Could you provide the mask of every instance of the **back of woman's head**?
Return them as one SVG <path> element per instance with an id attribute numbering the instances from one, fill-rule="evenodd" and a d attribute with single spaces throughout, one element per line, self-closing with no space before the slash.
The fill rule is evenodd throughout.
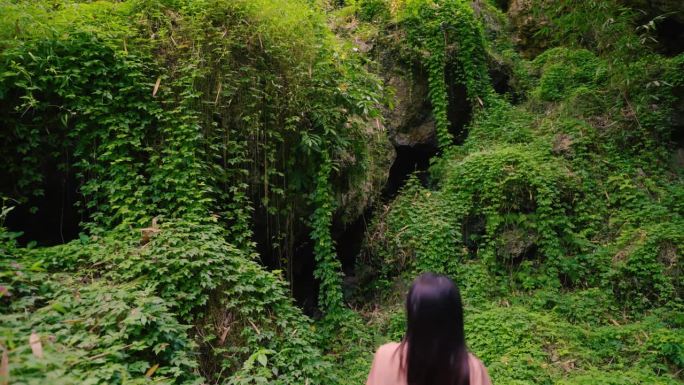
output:
<path id="1" fill-rule="evenodd" d="M 405 365 L 408 385 L 469 385 L 469 376 L 468 355 L 465 343 L 463 324 L 463 312 L 460 294 L 455 284 L 446 276 L 429 273 L 425 273 L 415 279 L 409 291 L 406 302 L 407 330 L 402 345 L 406 347 Z"/>

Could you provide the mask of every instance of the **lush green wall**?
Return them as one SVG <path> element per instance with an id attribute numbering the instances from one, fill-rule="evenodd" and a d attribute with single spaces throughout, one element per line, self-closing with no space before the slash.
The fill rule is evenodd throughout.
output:
<path id="1" fill-rule="evenodd" d="M 657 34 L 660 18 L 644 22 L 642 14 L 616 1 L 506 2 L 451 0 L 359 0 L 346 2 L 265 0 L 0 1 L 0 141 L 2 221 L 21 215 L 35 222 L 51 197 L 72 194 L 75 214 L 79 234 L 65 244 L 46 246 L 2 226 L 0 239 L 0 385 L 8 371 L 11 384 L 113 384 L 158 382 L 172 384 L 363 384 L 373 350 L 382 342 L 401 338 L 404 327 L 402 303 L 407 284 L 420 271 L 446 272 L 458 282 L 465 300 L 467 343 L 488 367 L 495 384 L 679 383 L 684 365 L 681 256 L 684 246 L 681 122 L 684 56 L 665 56 Z M 393 109 L 395 90 L 387 86 L 389 64 L 404 71 L 409 84 L 424 81 L 437 148 L 427 178 L 411 177 L 396 198 L 383 201 L 380 195 L 394 157 L 381 111 Z M 374 210 L 353 277 L 343 277 L 333 237 L 370 207 Z M 302 263 L 313 261 L 318 310 L 309 318 L 293 303 L 291 286 Z M 454 111 L 467 111 L 469 124 L 456 128 Z M 464 89 L 463 100 L 455 98 L 454 89 Z M 313 255 L 300 251 L 308 243 Z"/>

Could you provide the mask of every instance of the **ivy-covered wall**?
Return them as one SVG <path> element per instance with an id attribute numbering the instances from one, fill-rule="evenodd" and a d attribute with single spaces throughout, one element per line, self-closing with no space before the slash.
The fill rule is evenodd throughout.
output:
<path id="1" fill-rule="evenodd" d="M 683 285 L 681 263 L 684 228 L 681 209 L 682 185 L 678 116 L 683 56 L 661 56 L 655 31 L 659 20 L 644 26 L 634 11 L 617 2 L 513 2 L 508 13 L 514 23 L 487 29 L 484 47 L 490 68 L 497 62 L 509 71 L 508 89 L 501 93 L 488 91 L 467 128 L 467 138 L 462 145 L 451 146 L 433 160 L 427 185 L 414 176 L 375 221 L 366 239 L 365 263 L 359 271 L 371 285 L 358 301 L 378 303 L 387 310 L 383 316 L 370 315 L 387 340 L 401 338 L 405 326 L 399 290 L 421 270 L 449 273 L 461 287 L 466 303 L 466 331 L 469 348 L 485 362 L 495 383 L 537 384 L 632 383 L 674 384 L 681 380 L 684 340 L 681 321 Z M 450 25 L 438 13 L 458 6 L 479 8 L 474 2 L 418 2 L 423 16 L 417 20 L 421 28 L 434 21 L 443 33 Z M 428 47 L 429 37 L 406 43 L 421 48 L 427 61 L 445 46 Z M 503 36 L 509 31 L 523 36 L 516 45 Z M 529 35 L 524 23 L 535 23 L 538 29 Z M 438 100 L 432 110 L 444 109 Z"/>
<path id="2" fill-rule="evenodd" d="M 357 0 L 339 1 L 255 0 L 0 1 L 0 198 L 0 384 L 148 384 L 363 384 L 374 349 L 382 342 L 401 339 L 405 325 L 402 304 L 407 285 L 419 271 L 448 273 L 461 287 L 465 302 L 467 343 L 488 368 L 495 383 L 530 384 L 678 384 L 682 379 L 684 349 L 681 257 L 684 245 L 681 123 L 684 57 L 660 40 L 662 18 L 646 19 L 630 1 Z M 393 144 L 401 157 L 433 153 L 428 171 L 411 176 L 397 193 L 381 195 L 395 159 Z M 336 243 L 347 225 L 369 219 L 361 254 L 350 256 L 354 272 L 344 277 Z M 292 293 L 304 263 L 312 265 L 314 310 L 309 318 L 294 304 Z M 417 159 L 398 159 L 411 166 Z"/>
<path id="3" fill-rule="evenodd" d="M 75 182 L 78 199 L 74 205 L 81 218 L 79 237 L 63 245 L 48 247 L 20 238 L 29 248 L 17 247 L 20 228 L 3 229 L 2 347 L 11 357 L 12 378 L 34 384 L 67 373 L 66 382 L 111 383 L 145 382 L 150 378 L 167 383 L 251 383 L 270 380 L 282 383 L 336 383 L 337 378 L 308 319 L 293 304 L 283 279 L 291 280 L 296 259 L 295 242 L 310 237 L 318 264 L 314 275 L 321 280 L 320 309 L 331 316 L 342 312 L 340 270 L 331 236 L 333 214 L 343 222 L 353 221 L 380 193 L 392 155 L 377 112 L 384 95 L 379 79 L 364 69 L 359 58 L 340 49 L 319 8 L 299 1 L 133 1 L 119 2 L 2 2 L 0 102 L 2 177 L 3 216 L 11 225 L 14 215 L 34 215 L 55 176 L 46 177 L 44 169 Z M 35 334 L 43 351 L 40 362 L 22 342 Z M 134 330 L 117 330 L 122 320 Z"/>

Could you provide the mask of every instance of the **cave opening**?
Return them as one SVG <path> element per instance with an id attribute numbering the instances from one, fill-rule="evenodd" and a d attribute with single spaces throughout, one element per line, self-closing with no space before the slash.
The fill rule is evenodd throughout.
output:
<path id="1" fill-rule="evenodd" d="M 39 246 L 51 246 L 66 243 L 74 239 L 78 238 L 83 218 L 77 205 L 80 195 L 78 191 L 79 185 L 75 175 L 69 168 L 64 172 L 58 162 L 45 162 L 42 166 L 43 179 L 40 187 L 43 191 L 43 195 L 36 195 L 28 197 L 27 201 L 16 205 L 7 215 L 4 225 L 10 232 L 18 232 L 22 234 L 16 240 L 23 246 L 33 242 Z M 8 206 L 12 206 L 13 201 L 9 201 Z"/>
<path id="2" fill-rule="evenodd" d="M 456 79 L 457 73 L 456 68 L 454 68 L 457 64 L 454 63 L 449 65 L 445 73 L 447 88 L 448 103 L 447 110 L 447 118 L 449 122 L 449 129 L 454 139 L 454 143 L 459 145 L 463 143 L 467 137 L 466 126 L 471 121 L 473 109 L 468 99 L 466 86 Z"/>
<path id="3" fill-rule="evenodd" d="M 657 24 L 656 33 L 656 39 L 660 44 L 662 53 L 667 56 L 672 57 L 684 52 L 684 23 L 683 23 L 672 17 L 666 17 Z"/>
<path id="4" fill-rule="evenodd" d="M 258 207 L 254 212 L 252 217 L 253 229 L 252 239 L 256 246 L 256 250 L 262 266 L 271 271 L 278 270 L 282 271 L 283 277 L 289 284 L 290 294 L 296 305 L 307 315 L 311 317 L 319 315 L 318 306 L 318 298 L 319 286 L 317 281 L 314 277 L 314 270 L 316 266 L 313 244 L 305 227 L 300 226 L 288 232 L 291 239 L 284 239 L 283 234 L 275 234 L 271 225 L 266 225 L 272 221 L 278 221 L 268 213 L 264 207 Z"/>
<path id="5" fill-rule="evenodd" d="M 313 277 L 316 264 L 313 245 L 308 233 L 300 230 L 294 238 L 293 245 L 287 254 L 292 254 L 283 258 L 283 253 L 272 246 L 274 241 L 266 233 L 264 219 L 265 213 L 255 214 L 255 240 L 263 265 L 270 270 L 280 269 L 289 272 L 288 280 L 295 303 L 309 316 L 316 317 L 320 315 L 318 304 L 319 282 Z M 416 175 L 424 187 L 429 185 L 429 168 L 433 157 L 440 152 L 435 141 L 428 140 L 420 143 L 402 144 L 394 143 L 396 157 L 390 168 L 387 180 L 381 192 L 380 200 L 386 202 L 393 200 L 399 193 L 411 175 Z M 345 224 L 335 221 L 332 231 L 337 257 L 341 263 L 344 277 L 343 288 L 346 297 L 354 294 L 358 285 L 357 278 L 357 264 L 374 210 L 369 207 L 364 213 L 350 223 Z M 455 144 L 462 144 L 467 136 L 467 126 L 472 119 L 473 109 L 467 95 L 466 87 L 455 79 L 457 71 L 452 68 L 446 72 L 448 104 L 447 116 Z M 497 92 L 506 93 L 510 91 L 508 84 L 509 79 L 505 72 L 497 73 L 494 86 Z M 415 127 L 429 124 L 429 119 L 413 123 Z"/>
<path id="6" fill-rule="evenodd" d="M 288 262 L 280 260 L 280 256 L 274 248 L 269 248 L 269 243 L 264 241 L 265 231 L 262 227 L 255 230 L 255 238 L 258 250 L 263 265 L 270 270 L 281 269 L 291 269 L 289 279 L 291 293 L 296 305 L 307 315 L 311 317 L 317 317 L 321 315 L 318 306 L 319 282 L 315 279 L 314 274 L 316 263 L 313 245 L 307 234 L 303 234 L 296 239 L 292 248 L 292 255 L 287 257 L 291 259 L 289 266 L 284 266 Z M 372 214 L 371 207 L 358 218 L 349 224 L 333 223 L 332 234 L 335 244 L 335 249 L 337 256 L 341 263 L 344 277 L 343 288 L 346 295 L 354 291 L 355 274 L 356 262 L 361 251 L 367 229 L 368 221 Z"/>
<path id="7" fill-rule="evenodd" d="M 314 270 L 316 265 L 313 246 L 310 240 L 306 239 L 296 241 L 293 250 L 293 255 L 288 257 L 291 261 L 290 266 L 283 266 L 283 262 L 272 250 L 268 250 L 264 243 L 257 241 L 257 251 L 261 258 L 262 265 L 269 270 L 282 270 L 283 274 L 287 274 L 287 268 L 291 269 L 289 277 L 284 275 L 290 286 L 290 293 L 297 306 L 308 316 L 313 317 L 318 314 L 318 299 L 319 285 L 317 281 L 314 277 Z"/>
<path id="8" fill-rule="evenodd" d="M 673 143 L 675 148 L 679 148 L 684 149 L 684 125 L 678 125 L 672 127 L 671 140 Z"/>
<path id="9" fill-rule="evenodd" d="M 428 179 L 428 169 L 430 165 L 430 159 L 437 154 L 437 150 L 436 146 L 430 145 L 416 145 L 414 146 L 395 146 L 396 157 L 390 169 L 388 179 L 382 191 L 382 198 L 388 201 L 393 199 L 398 193 L 408 179 L 411 174 L 415 173 L 424 185 L 427 185 Z"/>
<path id="10" fill-rule="evenodd" d="M 511 87 L 510 80 L 511 82 L 511 76 L 509 72 L 504 68 L 490 68 L 488 71 L 492 86 L 495 92 L 500 95 L 508 96 L 513 104 L 517 103 L 521 100 L 522 96 Z"/>
<path id="11" fill-rule="evenodd" d="M 448 119 L 450 123 L 449 128 L 454 138 L 454 143 L 460 145 L 465 141 L 467 134 L 465 127 L 471 119 L 472 112 L 472 108 L 470 104 L 467 100 L 467 94 L 465 86 L 459 84 L 448 87 L 448 92 L 449 100 L 447 112 Z"/>
<path id="12" fill-rule="evenodd" d="M 508 11 L 510 3 L 510 0 L 495 0 L 494 3 L 501 11 L 506 12 Z"/>
<path id="13" fill-rule="evenodd" d="M 365 235 L 368 225 L 367 218 L 372 217 L 372 209 L 368 209 L 358 218 L 349 224 L 338 226 L 333 231 L 333 235 L 336 245 L 336 251 L 342 265 L 342 270 L 345 276 L 353 276 L 357 258 L 360 253 Z"/>
<path id="14" fill-rule="evenodd" d="M 314 275 L 316 264 L 313 245 L 312 241 L 306 237 L 295 244 L 293 251 L 294 252 L 291 266 L 292 270 L 291 275 L 291 292 L 297 306 L 307 315 L 313 317 L 320 315 L 318 307 L 318 302 L 319 284 Z"/>
<path id="15" fill-rule="evenodd" d="M 336 245 L 336 249 L 338 257 L 341 261 L 342 269 L 344 275 L 342 287 L 345 298 L 353 298 L 359 290 L 359 278 L 357 275 L 357 263 L 363 250 L 363 247 L 368 230 L 368 226 L 373 214 L 373 207 L 370 207 L 360 216 L 354 221 L 343 226 L 339 226 L 333 233 Z"/>

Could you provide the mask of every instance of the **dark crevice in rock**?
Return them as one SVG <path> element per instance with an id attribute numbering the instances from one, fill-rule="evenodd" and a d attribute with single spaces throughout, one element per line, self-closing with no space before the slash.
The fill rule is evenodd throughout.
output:
<path id="1" fill-rule="evenodd" d="M 292 295 L 297 305 L 307 315 L 313 317 L 318 315 L 318 303 L 319 283 L 314 277 L 314 271 L 316 266 L 313 245 L 307 236 L 307 239 L 295 245 L 294 250 L 294 257 L 292 267 Z"/>
<path id="2" fill-rule="evenodd" d="M 509 6 L 510 0 L 494 0 L 494 4 L 501 10 L 505 12 L 508 10 Z"/>
<path id="3" fill-rule="evenodd" d="M 667 56 L 675 56 L 683 52 L 684 52 L 684 23 L 672 17 L 667 17 L 658 23 L 656 29 L 657 39 L 660 44 L 662 53 Z"/>
<path id="4" fill-rule="evenodd" d="M 11 232 L 20 232 L 24 233 L 18 238 L 20 244 L 24 245 L 33 240 L 40 246 L 50 246 L 65 243 L 78 238 L 82 217 L 76 205 L 79 198 L 77 181 L 73 172 L 64 172 L 60 170 L 57 162 L 46 162 L 43 166 L 42 174 L 44 178 L 41 187 L 45 193 L 41 196 L 29 198 L 27 202 L 16 206 L 7 216 L 4 226 Z M 11 200 L 7 206 L 13 206 Z"/>
<path id="5" fill-rule="evenodd" d="M 266 221 L 266 216 L 263 209 L 256 209 L 252 217 L 252 229 L 253 233 L 252 240 L 256 246 L 256 250 L 260 258 L 262 264 L 270 270 L 281 269 L 281 261 L 276 249 L 272 248 L 272 242 Z"/>
<path id="6" fill-rule="evenodd" d="M 307 315 L 311 317 L 316 317 L 320 316 L 318 305 L 319 284 L 313 275 L 316 265 L 313 244 L 309 238 L 308 234 L 302 233 L 296 236 L 291 252 L 286 253 L 292 256 L 282 256 L 278 249 L 272 247 L 273 241 L 267 233 L 263 217 L 259 216 L 254 219 L 254 223 L 262 223 L 254 228 L 254 240 L 263 265 L 270 270 L 282 270 L 285 275 L 290 268 L 290 276 L 283 277 L 290 282 L 291 294 L 297 306 Z M 367 228 L 367 218 L 371 217 L 372 209 L 368 209 L 352 223 L 344 224 L 340 222 L 341 217 L 336 217 L 332 229 L 332 236 L 335 242 L 337 256 L 342 265 L 342 271 L 345 276 L 345 290 L 348 290 L 349 283 L 354 281 L 354 270 L 363 242 Z"/>
<path id="7" fill-rule="evenodd" d="M 294 257 L 292 265 L 292 295 L 297 306 L 301 308 L 306 315 L 313 317 L 319 317 L 318 301 L 319 285 L 313 274 L 316 266 L 313 245 L 309 238 L 305 237 L 293 247 Z M 355 268 L 367 230 L 368 222 L 372 215 L 372 209 L 368 209 L 364 214 L 349 224 L 333 224 L 332 235 L 335 242 L 337 256 L 341 263 L 344 276 L 343 288 L 347 296 L 356 289 Z"/>
<path id="8" fill-rule="evenodd" d="M 673 142 L 674 147 L 673 158 L 673 164 L 674 168 L 679 170 L 684 169 L 684 126 L 674 126 L 672 129 L 672 134 L 671 138 Z"/>
<path id="9" fill-rule="evenodd" d="M 472 118 L 472 107 L 468 98 L 466 86 L 456 79 L 456 75 L 458 72 L 454 66 L 458 65 L 454 63 L 447 66 L 445 73 L 445 80 L 447 87 L 448 104 L 447 109 L 447 117 L 449 121 L 449 129 L 454 139 L 454 144 L 461 144 L 465 141 L 467 134 L 465 128 Z"/>
<path id="10" fill-rule="evenodd" d="M 668 56 L 676 56 L 684 51 L 684 3 L 680 0 L 623 0 L 625 5 L 633 9 L 639 15 L 635 21 L 638 25 L 645 26 L 654 23 L 655 27 L 656 50 L 662 54 Z"/>
<path id="11" fill-rule="evenodd" d="M 341 263 L 344 274 L 348 276 L 353 274 L 357 258 L 361 250 L 363 241 L 367 228 L 367 218 L 371 218 L 372 210 L 370 209 L 354 221 L 344 226 L 340 226 L 335 229 L 332 234 L 336 244 L 336 251 Z"/>
<path id="12" fill-rule="evenodd" d="M 462 240 L 468 251 L 469 256 L 475 258 L 477 254 L 479 246 L 479 242 L 484 235 L 486 222 L 485 217 L 481 215 L 468 215 L 463 222 L 461 232 L 463 236 Z"/>
<path id="13" fill-rule="evenodd" d="M 358 280 L 356 274 L 357 262 L 361 253 L 369 222 L 372 217 L 373 212 L 373 208 L 368 208 L 361 216 L 351 223 L 340 227 L 333 231 L 333 235 L 336 245 L 336 251 L 342 265 L 342 270 L 344 274 L 343 289 L 345 297 L 349 298 L 355 293 L 358 286 Z"/>
<path id="14" fill-rule="evenodd" d="M 467 134 L 465 128 L 467 124 L 471 119 L 472 113 L 472 108 L 470 104 L 467 100 L 467 95 L 465 86 L 459 84 L 457 85 L 452 84 L 448 88 L 448 94 L 449 100 L 447 114 L 450 125 L 449 126 L 449 130 L 453 136 L 454 142 L 456 144 L 461 144 L 465 141 Z"/>
<path id="15" fill-rule="evenodd" d="M 679 148 L 684 149 L 684 125 L 679 125 L 681 126 L 673 126 L 672 129 L 672 134 L 671 138 L 674 144 L 675 148 Z"/>
<path id="16" fill-rule="evenodd" d="M 382 195 L 385 200 L 390 200 L 394 198 L 413 172 L 417 172 L 418 176 L 424 184 L 427 184 L 427 171 L 430 164 L 430 160 L 437 152 L 437 147 L 426 145 L 417 145 L 415 146 L 396 146 L 396 158 L 391 168 L 387 184 L 383 190 Z"/>
<path id="17" fill-rule="evenodd" d="M 513 93 L 509 83 L 510 79 L 510 75 L 502 70 L 493 68 L 489 70 L 489 75 L 495 92 L 501 95 L 504 95 L 508 93 Z"/>
<path id="18" fill-rule="evenodd" d="M 307 315 L 311 317 L 317 317 L 321 315 L 318 306 L 319 283 L 314 276 L 316 264 L 313 245 L 308 236 L 302 236 L 295 244 L 293 248 L 293 255 L 291 267 L 291 292 L 297 306 Z M 343 288 L 347 296 L 356 289 L 355 267 L 360 254 L 367 230 L 368 222 L 372 215 L 372 209 L 368 208 L 359 218 L 348 224 L 334 223 L 332 231 L 332 236 L 335 242 L 335 248 L 337 256 L 341 263 L 344 276 Z M 263 263 L 271 270 L 278 269 L 285 261 L 278 262 L 274 252 L 269 252 L 262 244 L 259 248 Z"/>
<path id="19" fill-rule="evenodd" d="M 299 229 L 293 239 L 291 248 L 284 245 L 276 240 L 276 234 L 265 224 L 268 217 L 264 209 L 256 209 L 252 219 L 253 227 L 253 241 L 256 245 L 256 251 L 259 256 L 261 264 L 270 271 L 279 270 L 283 272 L 283 278 L 289 282 L 291 294 L 297 306 L 301 308 L 306 315 L 313 316 L 317 313 L 318 284 L 314 277 L 315 261 L 313 246 L 308 235 Z M 285 247 L 289 250 L 284 250 L 280 248 Z M 274 244 L 280 244 L 277 248 Z"/>

